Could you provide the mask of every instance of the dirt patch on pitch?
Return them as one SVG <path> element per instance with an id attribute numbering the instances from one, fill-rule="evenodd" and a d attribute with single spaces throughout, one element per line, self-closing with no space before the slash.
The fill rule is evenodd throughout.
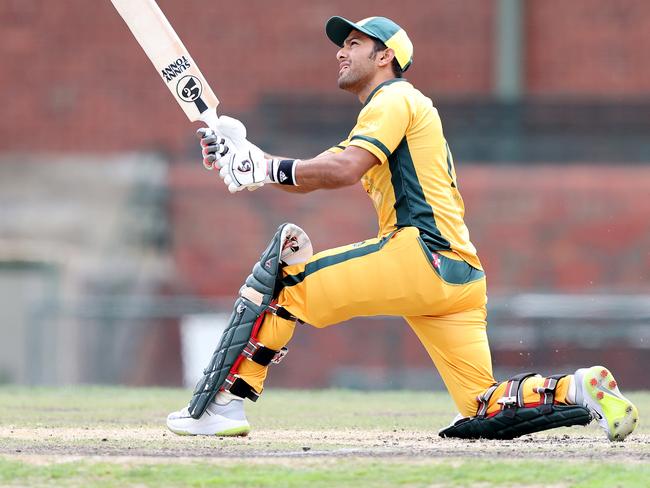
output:
<path id="1" fill-rule="evenodd" d="M 321 463 L 349 457 L 370 458 L 399 458 L 413 462 L 455 458 L 546 459 L 602 460 L 628 462 L 647 462 L 650 458 L 650 435 L 634 435 L 624 443 L 610 443 L 595 429 L 568 429 L 563 434 L 539 434 L 508 441 L 471 441 L 442 439 L 434 432 L 417 432 L 402 430 L 315 430 L 311 431 L 255 430 L 247 437 L 233 438 L 177 436 L 160 427 L 58 428 L 17 428 L 0 426 L 0 454 L 30 462 L 45 459 L 67 461 L 81 459 L 112 459 L 116 461 L 135 460 L 187 462 L 200 459 L 239 458 L 262 463 L 299 458 L 316 460 Z"/>

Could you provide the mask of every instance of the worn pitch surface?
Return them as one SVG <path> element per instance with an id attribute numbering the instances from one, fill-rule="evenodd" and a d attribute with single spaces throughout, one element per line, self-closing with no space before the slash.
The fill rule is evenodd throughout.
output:
<path id="1" fill-rule="evenodd" d="M 269 391 L 257 404 L 249 403 L 246 407 L 253 430 L 248 437 L 232 438 L 175 436 L 165 428 L 164 421 L 167 412 L 183 405 L 189 395 L 182 390 L 106 388 L 33 389 L 6 387 L 0 389 L 0 407 L 4 413 L 0 423 L 0 451 L 3 455 L 98 456 L 129 456 L 157 458 L 220 457 L 236 458 L 319 457 L 360 456 L 418 458 L 442 457 L 492 457 L 497 454 L 511 458 L 577 458 L 620 457 L 629 460 L 650 461 L 650 428 L 643 426 L 643 412 L 650 401 L 650 394 L 637 393 L 630 395 L 641 409 L 641 425 L 625 443 L 610 443 L 594 423 L 587 427 L 562 428 L 509 441 L 465 441 L 438 438 L 437 430 L 445 426 L 454 413 L 452 405 L 445 393 L 320 391 Z"/>
<path id="2" fill-rule="evenodd" d="M 562 428 L 509 441 L 467 441 L 442 439 L 436 434 L 455 414 L 447 394 L 414 392 L 290 391 L 268 391 L 257 404 L 248 403 L 247 410 L 253 430 L 248 437 L 230 438 L 177 436 L 166 430 L 164 422 L 167 412 L 181 407 L 189 398 L 189 392 L 170 389 L 137 389 L 106 387 L 90 387 L 61 389 L 0 387 L 0 460 L 41 465 L 79 461 L 143 465 L 199 462 L 291 466 L 333 466 L 341 460 L 354 458 L 360 463 L 381 460 L 419 465 L 430 463 L 458 463 L 502 460 L 526 462 L 552 460 L 552 466 L 558 463 L 601 462 L 647 466 L 650 461 L 650 428 L 644 424 L 644 414 L 650 406 L 650 393 L 634 393 L 630 395 L 641 411 L 641 423 L 636 432 L 624 443 L 610 443 L 595 424 L 585 427 Z"/>

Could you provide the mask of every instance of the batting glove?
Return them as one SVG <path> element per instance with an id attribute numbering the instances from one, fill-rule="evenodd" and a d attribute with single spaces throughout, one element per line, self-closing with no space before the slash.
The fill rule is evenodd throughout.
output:
<path id="1" fill-rule="evenodd" d="M 210 129 L 203 128 L 198 130 L 197 134 L 201 141 L 203 160 L 204 166 L 208 169 L 218 168 L 221 177 L 232 194 L 243 189 L 254 190 L 262 186 L 266 183 L 273 183 L 287 185 L 296 185 L 295 170 L 298 160 L 290 159 L 267 159 L 263 151 L 246 139 L 246 128 L 239 120 L 225 116 L 220 116 L 216 133 Z"/>
<path id="2" fill-rule="evenodd" d="M 197 135 L 200 140 L 204 167 L 209 170 L 217 168 L 221 177 L 231 193 L 247 188 L 249 190 L 254 190 L 262 186 L 266 180 L 267 170 L 267 161 L 262 150 L 246 139 L 246 128 L 239 120 L 226 116 L 220 116 L 216 132 L 207 128 L 202 128 L 197 131 Z"/>

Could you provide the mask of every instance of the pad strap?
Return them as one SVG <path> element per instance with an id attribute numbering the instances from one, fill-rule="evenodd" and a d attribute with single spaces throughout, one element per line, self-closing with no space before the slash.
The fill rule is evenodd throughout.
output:
<path id="1" fill-rule="evenodd" d="M 538 373 L 521 373 L 508 380 L 503 396 L 496 401 L 501 405 L 501 409 L 507 417 L 514 417 L 516 409 L 519 407 L 524 407 L 524 398 L 522 385 L 525 380 L 530 377 L 537 376 Z"/>
<path id="2" fill-rule="evenodd" d="M 548 413 L 552 411 L 555 398 L 555 392 L 560 379 L 564 378 L 567 375 L 561 374 L 557 375 L 553 375 L 546 378 L 544 385 L 535 389 L 536 392 L 540 394 L 540 408 L 543 413 Z"/>
<path id="3" fill-rule="evenodd" d="M 293 316 L 287 310 L 280 306 L 270 304 L 265 312 L 259 315 L 252 329 L 250 338 L 231 368 L 222 387 L 223 391 L 230 391 L 232 394 L 255 401 L 259 398 L 260 394 L 255 391 L 245 380 L 241 379 L 237 373 L 242 360 L 250 360 L 265 367 L 272 363 L 279 364 L 288 352 L 288 348 L 283 347 L 279 350 L 272 349 L 265 346 L 259 341 L 257 337 L 263 321 L 265 313 L 273 313 L 290 321 Z M 279 310 L 285 317 L 278 314 Z"/>
<path id="4" fill-rule="evenodd" d="M 479 404 L 479 408 L 478 408 L 476 416 L 480 418 L 484 418 L 487 413 L 490 401 L 495 391 L 498 387 L 500 383 L 496 383 L 489 388 L 482 394 L 477 396 L 477 400 Z"/>
<path id="5" fill-rule="evenodd" d="M 283 347 L 279 350 L 274 350 L 263 345 L 257 338 L 263 319 L 264 313 L 258 319 L 255 324 L 252 331 L 251 337 L 242 351 L 241 356 L 246 359 L 253 361 L 262 366 L 267 366 L 272 363 L 279 364 L 288 352 L 288 348 Z M 286 320 L 298 320 L 289 312 L 283 307 L 277 305 L 277 302 L 272 302 L 267 308 L 267 313 L 270 312 Z M 241 361 L 236 361 L 230 372 L 235 373 Z"/>
<path id="6" fill-rule="evenodd" d="M 242 354 L 245 358 L 263 366 L 267 366 L 272 363 L 275 364 L 279 364 L 286 355 L 288 351 L 288 348 L 284 347 L 279 350 L 274 350 L 267 347 L 257 340 L 250 339 L 247 345 L 242 352 Z"/>
<path id="7" fill-rule="evenodd" d="M 258 399 L 260 395 L 245 381 L 235 374 L 232 373 L 227 376 L 223 386 L 223 391 L 228 391 L 234 395 L 243 398 L 247 398 L 254 402 Z"/>
<path id="8" fill-rule="evenodd" d="M 283 306 L 277 305 L 277 302 L 273 302 L 268 306 L 268 310 L 279 317 L 285 320 L 297 321 L 303 323 L 303 322 L 298 319 L 285 308 Z"/>

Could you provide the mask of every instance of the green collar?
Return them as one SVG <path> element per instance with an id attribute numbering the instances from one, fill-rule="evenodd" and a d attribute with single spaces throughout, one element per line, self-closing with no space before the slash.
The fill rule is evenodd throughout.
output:
<path id="1" fill-rule="evenodd" d="M 364 108 L 370 101 L 379 89 L 387 85 L 397 82 L 404 81 L 408 81 L 404 78 L 394 78 L 385 81 L 381 83 L 376 87 L 374 88 L 367 98 L 363 105 Z"/>

